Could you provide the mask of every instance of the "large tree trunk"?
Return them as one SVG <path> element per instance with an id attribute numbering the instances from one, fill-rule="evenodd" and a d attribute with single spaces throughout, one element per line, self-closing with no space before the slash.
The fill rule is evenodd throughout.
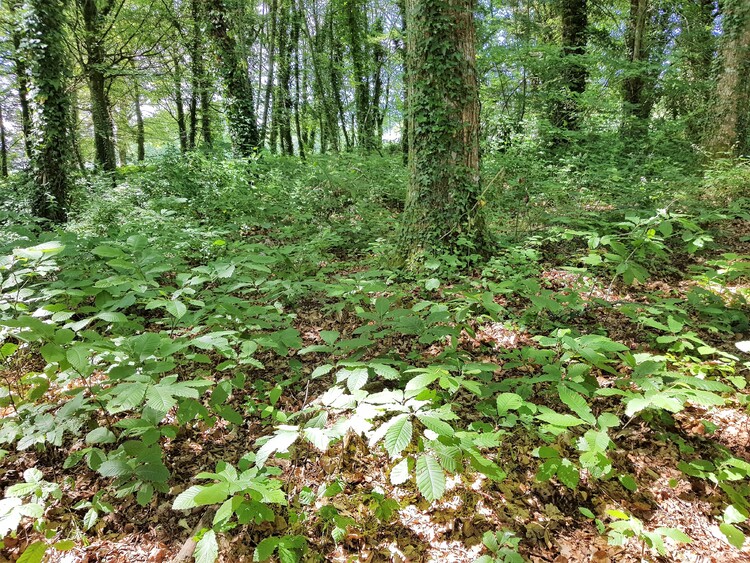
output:
<path id="1" fill-rule="evenodd" d="M 248 75 L 247 64 L 239 54 L 234 36 L 230 30 L 230 20 L 224 0 L 211 0 L 209 15 L 212 33 L 215 41 L 220 73 L 224 83 L 224 93 L 228 124 L 234 148 L 237 154 L 243 157 L 252 156 L 257 151 L 259 143 L 259 135 L 254 104 L 253 88 Z"/>
<path id="2" fill-rule="evenodd" d="M 104 38 L 104 15 L 111 7 L 111 1 L 99 2 L 95 0 L 77 0 L 83 18 L 85 33 L 84 43 L 86 52 L 85 71 L 87 75 L 91 100 L 91 112 L 94 131 L 94 140 L 96 160 L 104 171 L 111 172 L 116 169 L 116 163 L 114 133 L 114 127 L 110 111 L 110 105 L 107 89 L 105 71 L 107 67 L 103 42 Z"/>
<path id="3" fill-rule="evenodd" d="M 425 253 L 448 251 L 464 254 L 485 253 L 490 245 L 483 218 L 479 168 L 479 105 L 473 12 L 475 5 L 473 0 L 407 0 L 408 94 L 410 130 L 409 147 L 409 184 L 400 237 L 400 247 L 408 265 Z"/>
<path id="4" fill-rule="evenodd" d="M 274 127 L 278 127 L 282 153 L 286 155 L 293 155 L 291 120 L 293 103 L 291 93 L 292 60 L 291 53 L 291 8 L 289 0 L 282 0 L 280 8 L 277 39 L 278 43 L 278 81 L 274 107 Z"/>
<path id="5" fill-rule="evenodd" d="M 16 80 L 20 107 L 21 111 L 21 123 L 23 135 L 25 154 L 28 159 L 32 158 L 33 143 L 32 134 L 32 124 L 31 111 L 29 101 L 29 82 L 28 69 L 25 58 L 21 48 L 22 38 L 22 34 L 18 27 L 14 27 L 11 33 L 11 38 L 13 46 L 13 52 L 12 59 L 16 76 Z M 18 0 L 7 2 L 11 15 L 15 17 Z"/>
<path id="6" fill-rule="evenodd" d="M 31 34 L 42 39 L 31 46 L 33 62 L 32 78 L 34 82 L 38 112 L 39 141 L 35 147 L 33 155 L 33 167 L 36 183 L 36 193 L 33 202 L 33 213 L 55 222 L 63 222 L 67 219 L 68 176 L 70 149 L 70 101 L 67 89 L 68 67 L 65 50 L 65 18 L 66 0 L 29 0 Z"/>
<path id="7" fill-rule="evenodd" d="M 368 151 L 374 148 L 374 133 L 372 125 L 374 122 L 371 117 L 370 96 L 370 86 L 368 78 L 367 67 L 368 50 L 366 42 L 367 36 L 367 25 L 366 8 L 363 2 L 356 0 L 345 0 L 344 8 L 346 21 L 346 28 L 352 65 L 352 69 L 354 84 L 355 110 L 357 130 L 357 144 L 361 149 Z"/>
<path id="8" fill-rule="evenodd" d="M 204 145 L 210 147 L 212 143 L 210 110 L 211 90 L 209 83 L 209 79 L 205 70 L 204 57 L 205 42 L 202 33 L 202 24 L 205 20 L 202 5 L 202 0 L 191 0 L 191 15 L 193 22 L 192 37 L 190 49 L 191 65 L 191 86 L 192 92 L 190 106 L 190 124 L 189 145 L 191 149 L 196 146 L 197 136 L 197 123 L 198 103 L 200 103 L 201 127 L 201 136 Z"/>
<path id="9" fill-rule="evenodd" d="M 561 89 L 554 102 L 551 116 L 553 125 L 559 128 L 570 130 L 577 130 L 579 126 L 579 97 L 585 92 L 587 76 L 586 66 L 581 58 L 586 52 L 586 45 L 587 41 L 586 30 L 588 23 L 587 0 L 559 0 L 559 4 L 562 23 L 562 64 Z"/>
<path id="10" fill-rule="evenodd" d="M 748 137 L 750 116 L 750 5 L 745 4 L 746 0 L 726 0 L 723 5 L 724 30 L 722 51 L 723 67 L 721 75 L 716 86 L 716 103 L 713 113 L 716 121 L 707 144 L 710 151 L 717 154 L 736 152 L 741 155 L 750 148 Z"/>

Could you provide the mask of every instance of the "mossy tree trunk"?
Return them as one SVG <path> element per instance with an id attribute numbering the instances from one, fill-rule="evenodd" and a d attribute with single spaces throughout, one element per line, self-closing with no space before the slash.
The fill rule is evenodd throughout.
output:
<path id="1" fill-rule="evenodd" d="M 746 5 L 746 0 L 726 0 L 723 5 L 724 36 L 722 50 L 723 68 L 716 86 L 716 102 L 713 113 L 715 122 L 707 144 L 710 151 L 717 154 L 736 152 L 741 154 L 750 149 L 750 143 L 748 139 L 750 115 L 750 5 Z"/>
<path id="2" fill-rule="evenodd" d="M 407 19 L 409 147 L 409 185 L 400 236 L 400 250 L 408 265 L 422 255 L 447 251 L 459 254 L 485 253 L 489 246 L 482 209 L 483 205 L 479 171 L 479 106 L 473 11 L 475 6 L 474 0 L 406 0 Z"/>
<path id="3" fill-rule="evenodd" d="M 67 217 L 70 157 L 70 100 L 67 88 L 69 76 L 65 45 L 66 0 L 30 0 L 29 33 L 35 40 L 30 47 L 32 55 L 32 78 L 35 88 L 38 139 L 34 148 L 32 162 L 36 183 L 36 192 L 33 201 L 33 211 L 37 215 L 58 223 L 64 222 Z"/>
<path id="4" fill-rule="evenodd" d="M 559 0 L 559 8 L 561 19 L 562 58 L 561 88 L 554 102 L 551 118 L 554 125 L 560 129 L 577 130 L 579 126 L 579 98 L 586 90 L 587 68 L 582 58 L 586 53 L 588 16 L 587 5 L 587 0 Z"/>
<path id="5" fill-rule="evenodd" d="M 94 139 L 96 162 L 104 171 L 113 172 L 116 168 L 114 125 L 112 120 L 110 102 L 108 94 L 106 73 L 109 66 L 107 61 L 104 43 L 107 30 L 107 17 L 115 4 L 109 0 L 103 1 L 91 0 L 77 0 L 84 24 L 84 44 L 86 55 L 84 67 L 88 80 L 91 102 L 91 114 L 94 131 Z"/>
<path id="6" fill-rule="evenodd" d="M 248 74 L 247 64 L 239 54 L 236 39 L 231 26 L 231 20 L 225 0 L 211 0 L 208 14 L 212 33 L 215 43 L 219 71 L 224 83 L 224 94 L 228 124 L 234 148 L 237 154 L 243 157 L 251 156 L 257 151 L 259 143 L 259 134 L 254 103 L 253 89 Z"/>
<path id="7" fill-rule="evenodd" d="M 629 63 L 623 83 L 623 114 L 622 133 L 627 138 L 639 138 L 646 134 L 651 109 L 651 105 L 647 99 L 646 77 L 644 69 L 648 58 L 648 35 L 647 31 L 648 17 L 648 0 L 630 0 L 630 11 L 626 34 L 626 42 Z"/>

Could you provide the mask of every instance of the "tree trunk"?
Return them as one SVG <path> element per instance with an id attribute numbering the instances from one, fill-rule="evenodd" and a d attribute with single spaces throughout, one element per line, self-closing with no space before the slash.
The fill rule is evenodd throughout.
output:
<path id="1" fill-rule="evenodd" d="M 357 144 L 363 150 L 368 151 L 374 148 L 374 134 L 372 125 L 370 101 L 370 87 L 367 70 L 367 63 L 368 51 L 366 43 L 367 33 L 367 27 L 366 6 L 359 0 L 345 0 L 344 8 L 346 21 L 347 36 L 351 58 L 354 87 L 356 124 L 357 128 Z"/>
<path id="2" fill-rule="evenodd" d="M 382 147 L 382 141 L 383 133 L 382 129 L 384 113 L 381 109 L 381 99 L 383 92 L 383 80 L 382 74 L 386 53 L 385 49 L 379 40 L 372 47 L 374 69 L 373 74 L 373 91 L 370 110 L 371 122 L 372 148 L 379 149 Z M 375 22 L 374 29 L 375 34 L 381 35 L 384 31 L 383 23 L 380 18 Z"/>
<path id="3" fill-rule="evenodd" d="M 2 111 L 2 107 L 0 104 L 0 174 L 3 178 L 8 176 L 8 154 L 6 140 L 6 133 L 4 121 Z"/>
<path id="4" fill-rule="evenodd" d="M 100 10 L 100 5 L 106 10 L 111 6 L 111 2 L 102 3 L 95 0 L 77 0 L 83 18 L 85 33 L 84 41 L 86 53 L 85 70 L 88 80 L 91 102 L 91 112 L 94 131 L 94 140 L 96 160 L 105 172 L 112 172 L 116 170 L 116 163 L 114 133 L 114 127 L 110 111 L 110 104 L 107 92 L 105 70 L 108 66 L 105 57 L 103 41 L 105 32 L 103 15 Z"/>
<path id="5" fill-rule="evenodd" d="M 39 141 L 35 148 L 32 161 L 36 184 L 36 191 L 33 201 L 33 211 L 37 215 L 58 223 L 64 222 L 67 218 L 69 157 L 70 153 L 70 101 L 67 89 L 68 68 L 65 45 L 65 34 L 66 0 L 30 0 L 30 33 L 41 40 L 31 46 L 33 60 L 32 73 L 35 88 L 38 111 Z"/>
<path id="6" fill-rule="evenodd" d="M 585 92 L 587 76 L 587 69 L 581 57 L 585 55 L 587 42 L 586 31 L 588 23 L 587 0 L 559 0 L 562 23 L 562 64 L 561 89 L 554 100 L 551 121 L 555 127 L 572 131 L 577 130 L 579 126 L 579 97 Z"/>
<path id="7" fill-rule="evenodd" d="M 252 85 L 249 79 L 246 61 L 239 55 L 235 39 L 230 29 L 230 19 L 228 15 L 225 0 L 211 0 L 209 17 L 213 36 L 215 41 L 219 70 L 224 83 L 224 93 L 228 123 L 234 148 L 237 154 L 243 157 L 249 157 L 256 153 L 259 143 L 259 135 L 256 118 Z"/>
<path id="8" fill-rule="evenodd" d="M 286 155 L 293 155 L 293 149 L 291 129 L 292 108 L 293 104 L 290 85 L 292 72 L 291 43 L 291 9 L 289 0 L 282 0 L 280 8 L 277 39 L 278 43 L 278 81 L 274 109 L 275 115 L 274 126 L 278 128 L 282 153 Z"/>
<path id="9" fill-rule="evenodd" d="M 646 134 L 648 127 L 648 121 L 652 105 L 646 98 L 646 72 L 644 68 L 648 60 L 647 27 L 648 0 L 630 0 L 630 12 L 626 36 L 629 63 L 623 83 L 623 97 L 624 101 L 622 131 L 626 138 L 639 138 Z"/>
<path id="10" fill-rule="evenodd" d="M 135 87 L 135 105 L 136 127 L 137 162 L 143 162 L 145 159 L 145 129 L 141 104 L 141 97 L 139 85 L 137 80 L 135 80 L 134 89 Z"/>
<path id="11" fill-rule="evenodd" d="M 21 123 L 26 157 L 31 160 L 33 150 L 32 127 L 32 121 L 29 100 L 29 85 L 28 68 L 21 48 L 22 34 L 15 25 L 11 33 L 11 38 L 13 46 L 13 54 L 12 59 L 16 76 L 19 101 L 21 112 Z M 17 1 L 7 2 L 11 15 L 15 18 L 17 5 Z"/>
<path id="12" fill-rule="evenodd" d="M 184 101 L 182 91 L 182 72 L 179 57 L 173 57 L 174 71 L 174 86 L 176 109 L 176 119 L 178 127 L 178 133 L 181 153 L 186 153 L 188 149 L 188 133 L 184 108 Z"/>
<path id="13" fill-rule="evenodd" d="M 291 36 L 291 47 L 294 53 L 294 89 L 295 93 L 293 105 L 293 109 L 296 135 L 299 155 L 302 160 L 306 160 L 305 147 L 305 140 L 302 131 L 300 113 L 300 44 L 299 44 L 301 24 L 301 18 L 304 16 L 298 8 L 295 0 L 293 7 L 293 18 Z"/>
<path id="14" fill-rule="evenodd" d="M 269 14 L 270 20 L 270 27 L 267 39 L 268 61 L 268 69 L 264 99 L 263 112 L 260 137 L 262 141 L 265 141 L 269 114 L 269 109 L 271 102 L 271 96 L 274 88 L 275 52 L 276 41 L 277 9 L 278 4 L 276 0 L 271 0 L 270 10 Z"/>
<path id="15" fill-rule="evenodd" d="M 723 7 L 724 30 L 722 51 L 723 67 L 716 88 L 716 103 L 713 113 L 716 121 L 707 145 L 710 151 L 716 154 L 728 154 L 734 151 L 738 154 L 744 154 L 750 147 L 748 132 L 750 107 L 750 7 L 743 0 L 725 0 Z"/>
<path id="16" fill-rule="evenodd" d="M 487 252 L 490 246 L 482 210 L 483 203 L 479 176 L 479 104 L 473 11 L 475 7 L 474 0 L 407 0 L 408 95 L 410 128 L 409 149 L 409 183 L 399 245 L 408 265 L 425 254 L 447 251 L 468 255 Z"/>

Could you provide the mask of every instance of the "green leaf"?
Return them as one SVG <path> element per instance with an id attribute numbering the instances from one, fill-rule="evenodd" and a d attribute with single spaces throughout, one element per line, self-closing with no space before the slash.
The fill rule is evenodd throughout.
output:
<path id="1" fill-rule="evenodd" d="M 196 484 L 185 490 L 176 497 L 173 502 L 172 508 L 176 510 L 187 510 L 199 506 L 195 499 L 195 497 L 205 488 Z"/>
<path id="2" fill-rule="evenodd" d="M 193 501 L 199 506 L 218 504 L 224 502 L 229 495 L 229 483 L 223 482 L 201 488 L 203 489 L 193 497 Z"/>
<path id="3" fill-rule="evenodd" d="M 425 373 L 421 373 L 409 381 L 406 385 L 405 390 L 408 391 L 420 391 L 428 386 L 444 374 L 437 370 L 431 370 Z"/>
<path id="4" fill-rule="evenodd" d="M 208 530 L 197 543 L 194 551 L 195 563 L 213 563 L 218 557 L 219 549 L 214 530 Z"/>
<path id="5" fill-rule="evenodd" d="M 596 419 L 584 397 L 572 390 L 561 382 L 558 386 L 558 393 L 561 401 L 580 417 L 583 420 L 593 425 L 596 423 Z"/>
<path id="6" fill-rule="evenodd" d="M 425 415 L 418 415 L 418 418 L 425 427 L 442 436 L 451 436 L 454 434 L 454 430 L 451 425 L 436 417 L 424 414 Z"/>
<path id="7" fill-rule="evenodd" d="M 386 450 L 392 458 L 398 457 L 405 447 L 410 443 L 412 436 L 413 426 L 411 421 L 407 415 L 400 415 L 396 421 L 389 427 L 384 440 Z"/>
<path id="8" fill-rule="evenodd" d="M 503 393 L 498 395 L 496 401 L 498 414 L 501 416 L 505 415 L 509 410 L 516 410 L 524 404 L 524 401 L 522 397 L 514 393 Z"/>
<path id="9" fill-rule="evenodd" d="M 85 441 L 87 444 L 108 443 L 114 443 L 116 440 L 116 436 L 106 427 L 100 427 L 89 432 L 86 436 Z"/>
<path id="10" fill-rule="evenodd" d="M 629 475 L 620 475 L 618 478 L 623 487 L 632 492 L 636 491 L 638 487 L 637 483 L 633 477 Z"/>
<path id="11" fill-rule="evenodd" d="M 98 470 L 101 475 L 105 477 L 120 477 L 130 475 L 134 472 L 133 471 L 129 464 L 121 460 L 109 460 L 102 463 Z"/>
<path id="12" fill-rule="evenodd" d="M 552 412 L 546 412 L 535 417 L 554 426 L 565 427 L 565 428 L 585 424 L 585 422 L 579 418 L 571 415 Z"/>
<path id="13" fill-rule="evenodd" d="M 395 465 L 391 471 L 390 480 L 393 485 L 399 485 L 405 483 L 409 478 L 409 473 L 408 460 L 409 459 L 405 458 Z"/>
<path id="14" fill-rule="evenodd" d="M 47 550 L 47 546 L 44 542 L 38 541 L 30 544 L 19 558 L 18 557 L 17 563 L 41 563 Z"/>
<path id="15" fill-rule="evenodd" d="M 182 318 L 187 312 L 187 308 L 185 304 L 178 300 L 169 300 L 165 306 L 165 309 L 178 320 Z"/>
<path id="16" fill-rule="evenodd" d="M 580 479 L 580 474 L 578 468 L 567 459 L 563 459 L 557 470 L 557 477 L 564 485 L 571 489 L 576 489 Z"/>
<path id="17" fill-rule="evenodd" d="M 422 455 L 417 459 L 416 466 L 416 478 L 417 486 L 422 495 L 430 502 L 437 500 L 442 497 L 445 491 L 445 475 L 443 470 L 435 459 L 429 455 Z"/>
<path id="18" fill-rule="evenodd" d="M 742 549 L 745 539 L 744 533 L 734 526 L 734 525 L 726 523 L 722 523 L 719 527 L 720 531 L 724 534 L 727 540 L 730 544 L 738 549 Z"/>
<path id="19" fill-rule="evenodd" d="M 260 562 L 266 561 L 272 556 L 278 545 L 280 540 L 276 537 L 267 537 L 260 542 L 256 547 L 254 554 L 253 561 Z"/>
<path id="20" fill-rule="evenodd" d="M 675 528 L 664 527 L 660 527 L 655 530 L 655 532 L 664 536 L 670 538 L 675 541 L 681 543 L 692 543 L 692 538 L 691 538 L 683 532 Z"/>
<path id="21" fill-rule="evenodd" d="M 88 348 L 83 346 L 75 346 L 67 350 L 66 357 L 71 366 L 80 373 L 85 372 L 89 366 L 89 361 L 88 357 L 90 352 Z"/>

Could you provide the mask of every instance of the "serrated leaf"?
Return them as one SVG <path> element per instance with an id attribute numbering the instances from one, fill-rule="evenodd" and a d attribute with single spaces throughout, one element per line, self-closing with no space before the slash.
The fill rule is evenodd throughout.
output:
<path id="1" fill-rule="evenodd" d="M 214 530 L 208 530 L 198 542 L 197 542 L 194 553 L 195 563 L 213 563 L 218 557 L 219 549 Z"/>
<path id="2" fill-rule="evenodd" d="M 319 450 L 323 452 L 327 451 L 330 444 L 331 439 L 327 431 L 322 428 L 310 427 L 303 430 L 305 438 Z"/>
<path id="3" fill-rule="evenodd" d="M 434 416 L 426 415 L 418 415 L 418 419 L 425 427 L 441 436 L 452 436 L 455 431 L 451 425 Z"/>
<path id="4" fill-rule="evenodd" d="M 430 502 L 440 499 L 443 495 L 445 491 L 445 475 L 443 470 L 437 461 L 431 455 L 422 455 L 417 459 L 416 466 L 416 478 L 417 486 L 421 494 Z"/>
<path id="5" fill-rule="evenodd" d="M 165 413 L 172 409 L 178 403 L 168 387 L 159 385 L 157 385 L 149 388 L 145 394 L 147 407 L 148 406 L 158 412 Z"/>
<path id="6" fill-rule="evenodd" d="M 442 375 L 439 371 L 435 370 L 419 374 L 410 380 L 406 385 L 405 389 L 407 392 L 412 391 L 420 391 L 428 386 Z"/>
<path id="7" fill-rule="evenodd" d="M 109 460 L 102 463 L 98 469 L 98 472 L 105 477 L 120 477 L 132 474 L 133 471 L 129 464 L 121 460 Z"/>
<path id="8" fill-rule="evenodd" d="M 512 410 L 516 410 L 524 404 L 523 398 L 517 394 L 513 393 L 502 393 L 497 396 L 496 401 L 497 410 L 499 416 L 503 416 L 508 412 Z"/>
<path id="9" fill-rule="evenodd" d="M 223 503 L 229 495 L 229 483 L 223 482 L 205 487 L 201 487 L 201 490 L 197 493 L 193 499 L 198 506 L 202 506 Z"/>
<path id="10" fill-rule="evenodd" d="M 66 354 L 66 358 L 70 364 L 77 372 L 82 373 L 86 371 L 89 366 L 89 361 L 88 356 L 90 351 L 87 347 L 81 346 L 75 346 L 67 350 Z"/>
<path id="11" fill-rule="evenodd" d="M 286 452 L 291 445 L 296 441 L 299 435 L 299 430 L 280 430 L 270 439 L 260 447 L 256 455 L 256 464 L 259 468 L 263 466 L 272 453 L 277 451 L 282 452 Z"/>
<path id="12" fill-rule="evenodd" d="M 554 426 L 565 427 L 565 428 L 585 424 L 585 422 L 579 418 L 571 415 L 552 412 L 545 412 L 535 417 Z"/>
<path id="13" fill-rule="evenodd" d="M 563 459 L 557 470 L 557 477 L 564 485 L 571 489 L 576 489 L 580 479 L 580 474 L 578 468 L 567 459 Z"/>
<path id="14" fill-rule="evenodd" d="M 391 472 L 390 476 L 390 480 L 393 485 L 399 485 L 405 483 L 409 478 L 408 458 L 404 458 L 394 466 Z"/>
<path id="15" fill-rule="evenodd" d="M 585 399 L 580 395 L 562 383 L 558 384 L 558 393 L 562 402 L 583 420 L 593 425 L 596 423 L 596 419 Z"/>
<path id="16" fill-rule="evenodd" d="M 198 493 L 202 491 L 204 487 L 197 485 L 190 487 L 178 495 L 173 502 L 172 508 L 176 510 L 187 510 L 199 506 L 195 499 Z"/>
<path id="17" fill-rule="evenodd" d="M 638 487 L 637 483 L 633 477 L 629 475 L 620 475 L 618 478 L 623 487 L 632 492 L 636 491 Z"/>
<path id="18" fill-rule="evenodd" d="M 400 415 L 396 421 L 389 427 L 385 435 L 384 445 L 392 459 L 397 457 L 410 442 L 412 437 L 413 427 L 412 423 L 407 415 Z"/>
<path id="19" fill-rule="evenodd" d="M 178 300 L 171 300 L 166 303 L 165 308 L 168 312 L 178 320 L 182 318 L 187 312 L 187 308 L 185 304 Z"/>
<path id="20" fill-rule="evenodd" d="M 351 370 L 347 378 L 346 383 L 348 388 L 350 392 L 354 393 L 363 387 L 367 382 L 369 375 L 367 368 L 356 368 L 358 369 Z"/>

